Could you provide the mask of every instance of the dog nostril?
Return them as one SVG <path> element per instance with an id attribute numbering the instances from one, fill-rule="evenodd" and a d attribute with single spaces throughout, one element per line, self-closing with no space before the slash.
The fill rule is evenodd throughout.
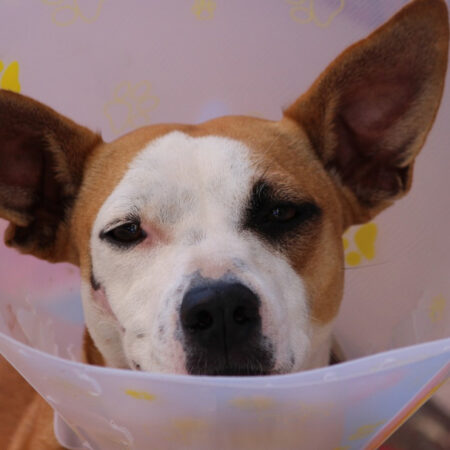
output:
<path id="1" fill-rule="evenodd" d="M 206 310 L 202 310 L 198 312 L 197 313 L 195 317 L 195 322 L 191 324 L 190 328 L 193 330 L 205 330 L 211 327 L 213 323 L 213 318 L 211 314 L 207 311 Z"/>
<path id="2" fill-rule="evenodd" d="M 222 281 L 192 288 L 185 293 L 180 306 L 180 322 L 187 335 L 195 335 L 195 342 L 206 349 L 221 348 L 225 345 L 225 340 L 232 346 L 248 341 L 250 335 L 258 333 L 260 329 L 259 300 L 255 293 L 245 286 L 239 283 L 228 283 Z"/>
<path id="3" fill-rule="evenodd" d="M 237 307 L 233 313 L 233 318 L 236 324 L 243 324 L 249 321 L 250 319 L 249 315 L 248 315 L 246 310 L 245 307 L 241 306 Z"/>

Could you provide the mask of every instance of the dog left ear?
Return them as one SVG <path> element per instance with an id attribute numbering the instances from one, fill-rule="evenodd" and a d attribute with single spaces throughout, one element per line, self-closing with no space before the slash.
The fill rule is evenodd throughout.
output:
<path id="1" fill-rule="evenodd" d="M 69 226 L 70 212 L 82 180 L 86 160 L 91 151 L 102 142 L 100 136 L 62 116 L 50 108 L 27 97 L 0 89 L 0 216 L 11 223 L 5 233 L 6 244 L 17 248 L 21 251 L 53 262 L 66 261 L 77 263 L 77 257 L 70 245 Z"/>
<path id="2" fill-rule="evenodd" d="M 449 37 L 447 9 L 444 0 L 416 0 L 407 5 L 389 21 L 365 39 L 347 49 L 327 68 L 307 92 L 285 111 L 285 116 L 299 123 L 307 133 L 319 158 L 340 187 L 346 203 L 346 226 L 367 221 L 409 191 L 411 185 L 414 160 L 422 147 L 436 115 L 442 94 L 445 78 Z"/>

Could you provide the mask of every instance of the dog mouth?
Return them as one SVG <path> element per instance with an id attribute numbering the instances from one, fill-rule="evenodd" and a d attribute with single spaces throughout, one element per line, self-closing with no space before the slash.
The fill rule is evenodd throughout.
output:
<path id="1" fill-rule="evenodd" d="M 192 368 L 188 371 L 190 375 L 209 376 L 263 376 L 270 375 L 271 371 L 269 368 L 259 367 L 231 365 L 225 365 L 221 367 L 210 368 L 206 368 L 202 370 L 196 370 Z"/>

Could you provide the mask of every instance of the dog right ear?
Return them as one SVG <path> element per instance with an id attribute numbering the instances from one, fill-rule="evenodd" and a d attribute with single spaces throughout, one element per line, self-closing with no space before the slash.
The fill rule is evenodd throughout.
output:
<path id="1" fill-rule="evenodd" d="M 333 61 L 306 93 L 285 111 L 285 116 L 297 122 L 307 133 L 317 155 L 342 193 L 345 203 L 345 226 L 365 222 L 406 194 L 411 186 L 414 162 L 431 128 L 441 100 L 446 74 L 449 33 L 447 9 L 444 0 L 416 0 L 409 3 L 385 24 L 365 39 L 351 46 Z"/>
<path id="2" fill-rule="evenodd" d="M 76 250 L 71 247 L 68 224 L 71 209 L 81 184 L 86 160 L 91 151 L 102 142 L 100 136 L 62 116 L 50 108 L 30 98 L 5 90 L 0 90 L 0 216 L 10 222 L 5 234 L 5 243 L 21 251 L 53 262 L 66 261 L 78 264 Z"/>

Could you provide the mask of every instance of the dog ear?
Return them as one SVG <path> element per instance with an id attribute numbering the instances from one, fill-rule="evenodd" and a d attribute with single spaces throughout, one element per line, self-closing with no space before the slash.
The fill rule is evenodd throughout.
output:
<path id="1" fill-rule="evenodd" d="M 29 253 L 52 262 L 63 261 L 77 262 L 77 258 L 69 244 L 69 236 L 68 221 L 70 217 L 70 210 L 82 181 L 85 161 L 90 152 L 101 142 L 101 138 L 96 134 L 64 117 L 48 107 L 27 97 L 0 89 L 0 216 L 10 222 L 5 234 L 5 244 L 18 248 L 22 253 Z"/>
<path id="2" fill-rule="evenodd" d="M 414 160 L 422 147 L 436 115 L 444 86 L 449 38 L 447 9 L 444 0 L 416 0 L 405 7 L 389 21 L 365 39 L 350 47 L 334 60 L 307 92 L 284 112 L 285 116 L 298 122 L 306 131 L 316 152 L 329 172 L 337 181 L 348 204 L 346 225 L 365 222 L 409 191 L 411 185 Z"/>

